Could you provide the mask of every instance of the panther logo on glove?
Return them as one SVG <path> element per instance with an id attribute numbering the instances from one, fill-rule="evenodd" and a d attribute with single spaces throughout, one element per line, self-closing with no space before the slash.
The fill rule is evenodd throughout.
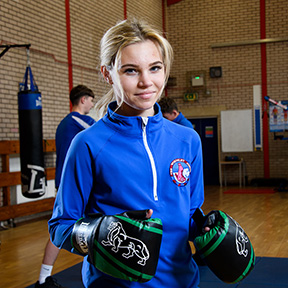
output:
<path id="1" fill-rule="evenodd" d="M 236 231 L 235 236 L 237 251 L 239 255 L 244 255 L 242 256 L 247 257 L 248 253 L 248 249 L 246 249 L 246 243 L 250 242 L 247 236 L 241 226 L 231 217 L 230 217 L 234 222 L 236 226 Z"/>
<path id="2" fill-rule="evenodd" d="M 123 248 L 128 249 L 128 253 L 124 253 L 121 255 L 127 259 L 135 255 L 140 259 L 137 263 L 145 267 L 147 259 L 149 259 L 150 255 L 146 245 L 141 240 L 128 236 L 123 228 L 122 224 L 119 222 L 111 222 L 107 229 L 110 230 L 107 236 L 107 241 L 103 240 L 101 241 L 102 245 L 107 246 L 112 246 L 111 250 L 118 254 L 119 248 Z"/>

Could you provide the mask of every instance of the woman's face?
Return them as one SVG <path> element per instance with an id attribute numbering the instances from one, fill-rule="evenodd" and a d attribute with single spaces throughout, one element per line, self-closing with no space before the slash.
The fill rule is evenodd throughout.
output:
<path id="1" fill-rule="evenodd" d="M 124 92 L 124 101 L 117 113 L 127 116 L 143 116 L 145 117 L 154 115 L 154 111 L 153 106 L 158 99 L 162 90 L 165 80 L 165 70 L 161 54 L 157 46 L 150 40 L 145 40 L 147 41 L 129 45 L 122 50 L 118 71 L 120 83 Z"/>

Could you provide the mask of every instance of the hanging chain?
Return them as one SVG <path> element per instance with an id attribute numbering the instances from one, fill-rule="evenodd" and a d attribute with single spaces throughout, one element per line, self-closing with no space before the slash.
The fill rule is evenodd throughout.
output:
<path id="1" fill-rule="evenodd" d="M 30 51 L 29 47 L 26 47 L 27 57 L 27 66 L 30 66 Z"/>

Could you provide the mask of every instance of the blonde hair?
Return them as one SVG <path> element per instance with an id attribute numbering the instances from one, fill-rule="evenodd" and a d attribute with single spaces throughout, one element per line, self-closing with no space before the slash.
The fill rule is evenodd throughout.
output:
<path id="1" fill-rule="evenodd" d="M 113 78 L 114 83 L 113 88 L 97 102 L 94 108 L 98 119 L 102 118 L 106 112 L 109 102 L 116 100 L 115 93 L 121 96 L 121 100 L 118 104 L 119 108 L 123 102 L 124 93 L 120 84 L 118 73 L 118 67 L 121 56 L 121 51 L 129 45 L 150 40 L 154 42 L 158 46 L 163 59 L 163 63 L 165 70 L 165 81 L 162 90 L 163 90 L 168 80 L 173 59 L 173 50 L 170 44 L 160 33 L 160 32 L 153 28 L 145 22 L 134 18 L 135 19 L 121 21 L 106 32 L 102 38 L 100 44 L 100 53 L 101 67 L 105 66 L 107 70 Z M 118 86 L 119 91 L 114 91 L 116 90 Z M 160 92 L 159 97 L 162 96 Z"/>

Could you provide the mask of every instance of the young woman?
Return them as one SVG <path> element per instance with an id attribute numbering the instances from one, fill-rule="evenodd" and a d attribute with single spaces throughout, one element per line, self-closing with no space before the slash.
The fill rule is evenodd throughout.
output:
<path id="1" fill-rule="evenodd" d="M 163 118 L 160 107 L 156 102 L 160 97 L 168 78 L 173 55 L 171 46 L 161 34 L 143 22 L 135 20 L 127 20 L 117 24 L 106 32 L 101 41 L 101 71 L 106 81 L 112 85 L 112 89 L 96 106 L 100 120 L 96 124 L 77 135 L 70 147 L 66 159 L 52 217 L 48 224 L 53 243 L 57 246 L 72 251 L 71 236 L 74 224 L 80 217 L 86 217 L 92 213 L 101 213 L 105 215 L 115 215 L 126 211 L 150 209 L 146 217 L 154 216 L 161 219 L 163 224 L 163 235 L 156 274 L 151 280 L 145 283 L 131 282 L 106 275 L 89 263 L 85 257 L 82 270 L 84 287 L 146 287 L 197 288 L 199 283 L 199 270 L 192 257 L 189 241 L 193 240 L 196 235 L 196 226 L 192 218 L 195 209 L 201 207 L 204 200 L 202 165 L 202 154 L 200 138 L 194 130 L 174 123 Z M 106 114 L 102 118 L 102 113 L 107 110 Z"/>

